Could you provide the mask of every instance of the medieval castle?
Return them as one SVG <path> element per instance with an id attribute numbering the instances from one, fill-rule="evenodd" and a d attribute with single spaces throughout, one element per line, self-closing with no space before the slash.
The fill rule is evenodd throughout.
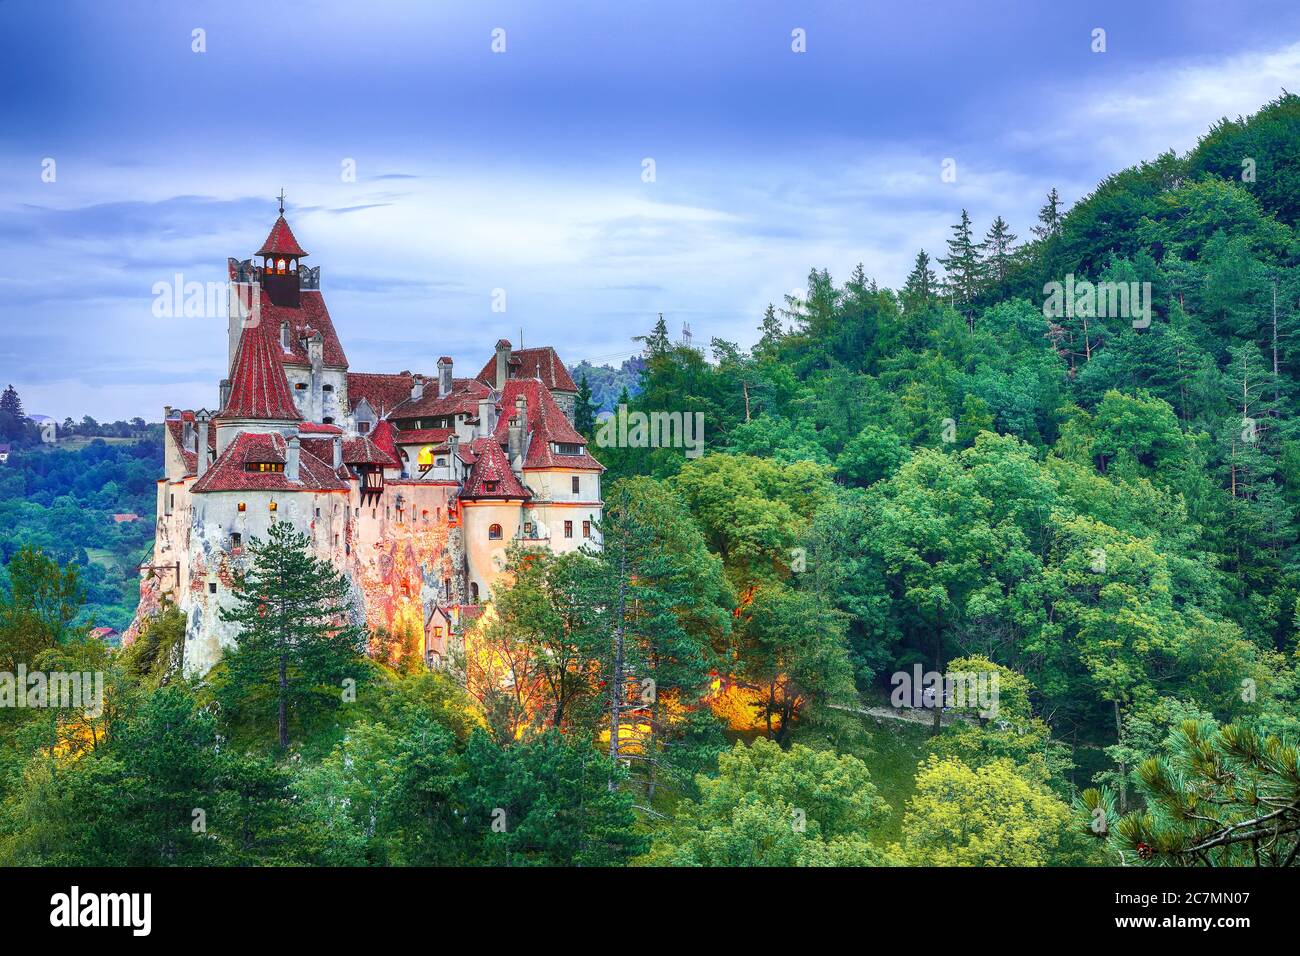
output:
<path id="1" fill-rule="evenodd" d="M 320 269 L 309 267 L 282 211 L 254 260 L 229 259 L 229 368 L 215 412 L 165 409 L 165 477 L 159 481 L 154 555 L 142 576 L 141 616 L 171 600 L 187 615 L 183 662 L 186 673 L 204 674 L 238 636 L 219 616 L 250 539 L 264 536 L 272 521 L 288 521 L 310 536 L 315 552 L 345 572 L 352 583 L 356 616 L 373 630 L 422 635 L 424 654 L 432 667 L 445 660 L 452 631 L 479 612 L 512 542 L 566 551 L 591 543 L 601 514 L 601 472 L 573 423 L 577 387 L 552 347 L 514 350 L 504 339 L 475 377 L 457 378 L 451 357 L 438 358 L 435 375 L 352 372 L 320 290 Z"/>

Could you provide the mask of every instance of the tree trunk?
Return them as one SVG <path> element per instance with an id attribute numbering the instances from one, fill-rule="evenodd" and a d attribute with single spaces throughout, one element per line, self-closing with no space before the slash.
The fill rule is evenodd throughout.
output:
<path id="1" fill-rule="evenodd" d="M 287 714 L 287 655 L 281 654 L 279 661 L 279 686 L 278 719 L 279 745 L 283 749 L 288 747 Z"/>
<path id="2" fill-rule="evenodd" d="M 613 762 L 619 758 L 620 735 L 620 725 L 624 676 L 624 646 L 627 580 L 626 567 L 626 540 L 623 541 L 620 555 L 618 608 L 614 636 L 613 663 L 610 687 L 610 731 L 609 756 Z M 612 775 L 608 783 L 608 790 L 613 791 L 616 785 Z"/>
<path id="3" fill-rule="evenodd" d="M 1127 813 L 1127 766 L 1125 761 L 1121 760 L 1119 764 L 1119 781 L 1120 785 L 1119 798 L 1119 808 L 1121 813 Z M 1122 722 L 1119 702 L 1117 697 L 1113 702 L 1117 739 L 1117 744 L 1122 744 Z"/>

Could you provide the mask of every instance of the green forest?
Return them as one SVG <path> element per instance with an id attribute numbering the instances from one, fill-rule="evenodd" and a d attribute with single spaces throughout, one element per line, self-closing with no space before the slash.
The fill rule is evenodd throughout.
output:
<path id="1" fill-rule="evenodd" d="M 16 456 L 0 470 L 7 582 L 0 596 L 0 667 L 105 672 L 105 704 L 98 714 L 0 707 L 0 865 L 961 866 L 1292 866 L 1300 849 L 1300 130 L 1300 97 L 1285 94 L 1251 117 L 1217 123 L 1186 156 L 1169 153 L 1111 176 L 1071 206 L 1052 189 L 1033 224 L 977 223 L 959 209 L 945 249 L 920 250 L 902 289 L 880 287 L 866 263 L 844 278 L 813 267 L 804 293 L 768 307 L 752 349 L 715 338 L 706 350 L 673 343 L 663 319 L 644 330 L 640 378 L 611 404 L 587 373 L 576 419 L 606 467 L 600 551 L 511 553 L 509 574 L 445 671 L 428 672 L 396 635 L 369 635 L 341 621 L 346 582 L 283 523 L 250 547 L 251 566 L 236 582 L 241 645 L 201 682 L 181 679 L 175 666 L 185 621 L 168 609 L 123 652 L 85 638 L 89 621 L 122 621 L 88 550 L 128 553 L 140 531 L 96 525 L 92 509 L 151 510 L 157 450 L 146 444 Z M 620 405 L 629 413 L 702 416 L 705 448 L 600 446 L 601 414 Z M 921 671 L 985 675 L 998 688 L 995 712 L 966 701 L 902 709 L 892 699 L 901 679 Z"/>

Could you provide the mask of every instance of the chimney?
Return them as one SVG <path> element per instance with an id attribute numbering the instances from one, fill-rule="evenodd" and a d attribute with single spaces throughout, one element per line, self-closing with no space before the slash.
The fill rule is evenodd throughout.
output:
<path id="1" fill-rule="evenodd" d="M 197 444 L 195 438 L 194 423 L 186 418 L 182 425 L 182 439 L 181 443 L 183 449 L 197 451 Z"/>
<path id="2" fill-rule="evenodd" d="M 496 423 L 495 418 L 495 403 L 491 397 L 483 397 L 478 402 L 479 431 L 477 437 L 490 437 L 495 430 Z"/>
<path id="3" fill-rule="evenodd" d="M 518 475 L 522 469 L 522 430 L 518 418 L 511 418 L 508 427 L 508 452 L 510 467 Z"/>
<path id="4" fill-rule="evenodd" d="M 448 450 L 449 474 L 451 478 L 455 479 L 457 473 L 459 453 L 459 446 L 460 440 L 458 435 L 454 433 L 448 438 Z"/>
<path id="5" fill-rule="evenodd" d="M 223 410 L 228 405 L 231 389 L 231 383 L 229 379 L 222 379 L 219 388 L 219 410 Z"/>
<path id="6" fill-rule="evenodd" d="M 300 481 L 300 442 L 298 436 L 294 435 L 287 440 L 287 451 L 285 469 L 285 476 L 288 481 L 295 482 Z"/>
<path id="7" fill-rule="evenodd" d="M 172 406 L 168 405 L 164 405 L 164 414 L 163 419 L 164 421 L 169 420 L 172 416 Z"/>
<path id="8" fill-rule="evenodd" d="M 438 391 L 439 397 L 444 397 L 451 393 L 452 389 L 453 375 L 453 362 L 450 357 L 444 356 L 439 359 L 437 364 L 439 380 L 439 387 Z"/>
<path id="9" fill-rule="evenodd" d="M 208 442 L 210 415 L 206 410 L 200 410 L 195 416 L 197 431 L 196 478 L 201 478 L 207 470 L 208 464 Z"/>
<path id="10" fill-rule="evenodd" d="M 511 355 L 511 344 L 508 340 L 502 339 L 496 344 L 495 386 L 499 393 L 503 389 L 508 377 L 508 368 Z"/>
<path id="11" fill-rule="evenodd" d="M 519 475 L 522 471 L 524 451 L 526 446 L 528 431 L 527 400 L 525 396 L 521 395 L 516 398 L 516 413 L 510 427 L 510 439 L 512 443 L 510 450 L 511 467 Z"/>
<path id="12" fill-rule="evenodd" d="M 416 401 L 422 398 L 424 390 L 424 380 L 423 376 L 417 374 L 412 377 L 411 400 Z"/>
<path id="13" fill-rule="evenodd" d="M 333 459 L 333 467 L 336 471 L 343 466 L 343 440 L 341 435 L 334 435 L 332 443 Z"/>

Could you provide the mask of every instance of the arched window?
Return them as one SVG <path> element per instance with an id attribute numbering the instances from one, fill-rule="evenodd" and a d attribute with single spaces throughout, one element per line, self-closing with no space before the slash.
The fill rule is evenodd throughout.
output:
<path id="1" fill-rule="evenodd" d="M 418 467 L 425 469 L 432 467 L 434 458 L 434 449 L 432 445 L 422 447 L 419 451 L 417 463 Z"/>
<path id="2" fill-rule="evenodd" d="M 479 604 L 479 590 L 477 582 L 470 582 L 470 589 L 471 603 L 475 604 Z"/>
<path id="3" fill-rule="evenodd" d="M 286 273 L 287 264 L 285 258 L 280 258 L 277 262 L 277 273 L 282 274 Z"/>
<path id="4" fill-rule="evenodd" d="M 500 524 L 493 524 L 489 527 L 488 536 L 490 540 L 500 540 L 502 537 L 502 528 Z"/>

